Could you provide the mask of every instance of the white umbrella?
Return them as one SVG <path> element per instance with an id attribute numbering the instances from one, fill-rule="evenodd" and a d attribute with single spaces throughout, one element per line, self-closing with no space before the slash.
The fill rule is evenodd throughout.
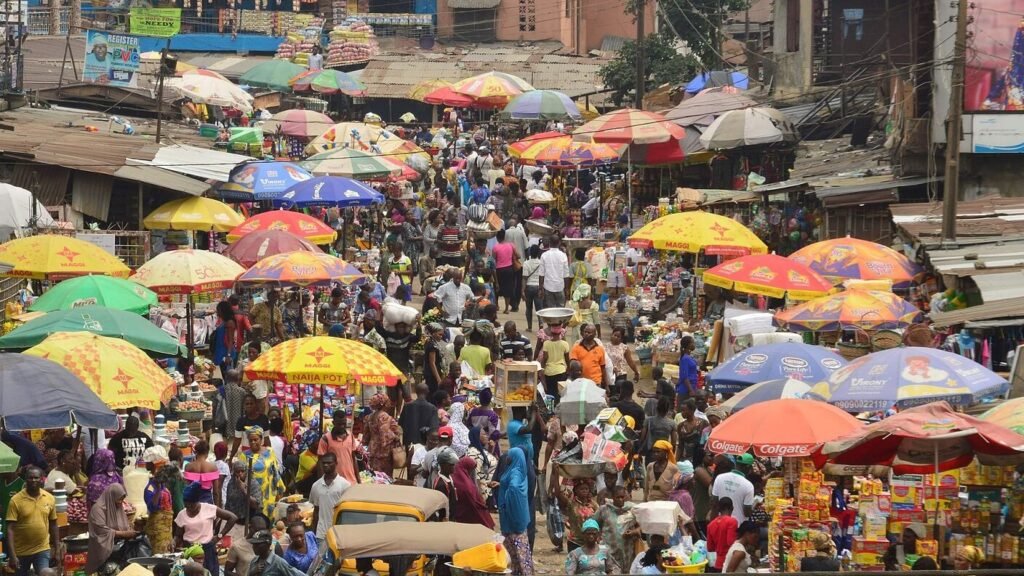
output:
<path id="1" fill-rule="evenodd" d="M 780 112 L 772 108 L 761 107 L 729 111 L 718 117 L 700 136 L 700 142 L 706 149 L 727 149 L 745 146 L 768 144 L 783 142 L 796 142 L 797 133 L 791 122 Z"/>
<path id="2" fill-rule="evenodd" d="M 0 183 L 0 241 L 5 241 L 10 238 L 12 233 L 20 238 L 23 230 L 29 227 L 32 216 L 33 197 L 31 191 L 5 183 Z M 54 226 L 54 221 L 41 202 L 35 199 L 36 209 L 37 226 L 44 227 Z"/>
<path id="3" fill-rule="evenodd" d="M 167 86 L 182 96 L 197 103 L 235 108 L 247 113 L 252 113 L 253 96 L 234 84 L 216 77 L 196 74 L 190 74 L 179 78 L 171 78 L 165 81 Z"/>

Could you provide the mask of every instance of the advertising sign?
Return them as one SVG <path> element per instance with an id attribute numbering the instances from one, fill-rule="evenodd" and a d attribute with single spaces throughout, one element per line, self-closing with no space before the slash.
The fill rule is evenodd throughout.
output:
<path id="1" fill-rule="evenodd" d="M 972 152 L 980 154 L 1019 154 L 1024 153 L 1024 117 L 1013 114 L 973 114 L 973 127 Z"/>
<path id="2" fill-rule="evenodd" d="M 130 32 L 135 35 L 166 38 L 174 36 L 180 31 L 181 19 L 181 8 L 137 8 L 133 7 L 130 11 Z"/>
<path id="3" fill-rule="evenodd" d="M 85 62 L 83 68 L 83 82 L 133 88 L 137 86 L 140 60 L 139 37 L 93 30 L 87 30 Z"/>
<path id="4" fill-rule="evenodd" d="M 964 112 L 993 110 L 1024 111 L 1024 29 L 1019 26 L 1021 19 L 1019 15 L 1024 14 L 1024 0 L 977 0 L 970 4 L 968 31 L 971 36 L 968 43 L 966 59 L 967 64 L 964 95 Z"/>

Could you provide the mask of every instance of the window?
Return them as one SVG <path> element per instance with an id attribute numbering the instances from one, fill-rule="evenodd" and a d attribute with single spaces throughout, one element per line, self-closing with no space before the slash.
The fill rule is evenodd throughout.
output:
<path id="1" fill-rule="evenodd" d="M 800 48 L 800 0 L 788 0 L 786 8 L 786 48 L 787 52 L 797 52 Z"/>
<path id="2" fill-rule="evenodd" d="M 519 32 L 534 32 L 536 29 L 536 9 L 535 0 L 519 0 Z"/>

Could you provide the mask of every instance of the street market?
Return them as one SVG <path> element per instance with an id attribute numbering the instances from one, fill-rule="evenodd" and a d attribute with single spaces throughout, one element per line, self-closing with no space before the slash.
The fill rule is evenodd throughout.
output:
<path id="1" fill-rule="evenodd" d="M 638 3 L 610 0 L 604 6 L 461 0 L 439 3 L 338 0 L 118 7 L 74 2 L 7 16 L 8 50 L 65 51 L 16 65 L 20 97 L 0 100 L 0 570 L 18 576 L 488 576 L 926 571 L 985 575 L 1024 570 L 1024 295 L 1019 193 L 997 191 L 1014 177 L 985 159 L 1024 148 L 1009 135 L 1024 78 L 1024 25 L 1006 30 L 989 13 L 1024 15 L 1024 0 L 943 6 L 916 1 L 881 11 L 827 2 Z M 967 21 L 1014 38 L 1005 73 L 974 67 L 992 49 Z M 59 80 L 20 92 L 22 79 L 57 63 Z M 946 53 L 936 31 L 947 27 L 957 44 Z"/>

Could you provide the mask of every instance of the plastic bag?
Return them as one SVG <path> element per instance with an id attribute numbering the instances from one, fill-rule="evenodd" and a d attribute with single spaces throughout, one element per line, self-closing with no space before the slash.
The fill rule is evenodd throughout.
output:
<path id="1" fill-rule="evenodd" d="M 119 554 L 122 561 L 128 561 L 137 558 L 147 558 L 153 555 L 152 547 L 146 535 L 140 535 L 125 541 L 121 547 Z"/>
<path id="2" fill-rule="evenodd" d="M 552 544 L 557 547 L 561 547 L 563 542 L 564 534 L 564 519 L 558 503 L 557 499 L 552 499 L 549 504 L 547 514 L 547 530 L 549 538 Z"/>

